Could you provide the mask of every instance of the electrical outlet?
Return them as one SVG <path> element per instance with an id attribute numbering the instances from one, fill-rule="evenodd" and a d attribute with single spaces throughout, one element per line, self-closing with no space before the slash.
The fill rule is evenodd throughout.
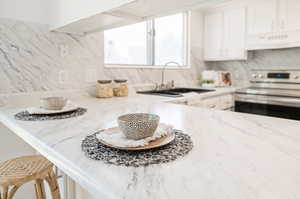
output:
<path id="1" fill-rule="evenodd" d="M 97 80 L 97 71 L 94 69 L 88 69 L 87 71 L 86 69 L 86 74 L 85 76 L 86 82 L 91 83 L 96 82 Z"/>
<path id="2" fill-rule="evenodd" d="M 59 75 L 58 80 L 59 78 L 59 83 L 62 84 L 66 83 L 68 80 L 68 72 L 64 70 L 60 70 L 62 71 L 59 71 Z"/>
<path id="3" fill-rule="evenodd" d="M 60 55 L 61 57 L 65 57 L 69 55 L 69 49 L 68 45 L 65 45 L 63 44 L 59 46 Z"/>

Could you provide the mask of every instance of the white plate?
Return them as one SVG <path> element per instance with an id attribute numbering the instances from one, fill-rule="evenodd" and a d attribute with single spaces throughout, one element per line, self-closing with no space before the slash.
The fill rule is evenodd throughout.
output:
<path id="1" fill-rule="evenodd" d="M 29 114 L 42 115 L 57 114 L 61 113 L 65 113 L 77 110 L 79 107 L 71 103 L 69 103 L 61 110 L 49 110 L 38 107 L 32 107 L 27 109 L 27 110 Z"/>
<path id="2" fill-rule="evenodd" d="M 126 147 L 116 146 L 103 140 L 98 138 L 99 142 L 108 147 L 116 149 L 125 150 L 137 151 L 142 150 L 146 150 L 161 147 L 166 145 L 172 142 L 175 138 L 175 132 L 173 129 L 173 131 L 168 133 L 164 136 L 157 139 L 149 142 L 148 144 L 144 146 L 130 147 Z M 120 133 L 121 129 L 120 131 L 119 127 L 114 127 L 112 128 L 104 130 L 106 131 L 113 134 L 114 133 Z"/>

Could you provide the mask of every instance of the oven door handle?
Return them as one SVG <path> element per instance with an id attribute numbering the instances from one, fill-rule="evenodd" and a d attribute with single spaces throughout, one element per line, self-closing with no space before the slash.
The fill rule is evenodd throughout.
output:
<path id="1" fill-rule="evenodd" d="M 293 99 L 285 98 L 274 99 L 270 98 L 272 99 L 267 100 L 267 102 L 271 102 L 282 103 L 288 103 L 299 104 L 300 106 L 300 99 L 291 98 Z"/>
<path id="2" fill-rule="evenodd" d="M 283 97 L 265 96 L 260 96 L 256 95 L 255 97 L 251 96 L 245 96 L 237 95 L 236 97 L 236 101 L 246 102 L 255 103 L 271 104 L 289 106 L 293 106 L 300 107 L 300 98 Z"/>

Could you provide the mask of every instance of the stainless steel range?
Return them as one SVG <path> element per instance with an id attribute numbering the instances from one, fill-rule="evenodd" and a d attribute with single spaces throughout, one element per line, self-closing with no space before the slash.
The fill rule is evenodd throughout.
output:
<path id="1" fill-rule="evenodd" d="M 300 69 L 298 70 L 255 70 L 251 71 L 251 78 L 250 76 L 251 87 L 243 89 L 237 90 L 235 98 L 235 111 L 238 112 L 250 113 L 290 119 L 300 120 Z"/>

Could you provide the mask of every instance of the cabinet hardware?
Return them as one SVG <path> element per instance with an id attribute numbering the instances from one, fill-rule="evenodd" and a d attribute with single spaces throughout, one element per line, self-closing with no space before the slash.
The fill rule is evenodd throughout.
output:
<path id="1" fill-rule="evenodd" d="M 272 27 L 272 32 L 276 31 L 275 30 L 275 22 L 274 21 L 276 20 L 272 20 L 271 29 Z"/>
<path id="2" fill-rule="evenodd" d="M 209 105 L 209 108 L 215 108 L 216 106 L 216 104 L 212 104 L 214 105 Z"/>
<path id="3" fill-rule="evenodd" d="M 285 21 L 283 20 L 281 20 L 281 29 L 284 30 L 285 28 Z"/>

